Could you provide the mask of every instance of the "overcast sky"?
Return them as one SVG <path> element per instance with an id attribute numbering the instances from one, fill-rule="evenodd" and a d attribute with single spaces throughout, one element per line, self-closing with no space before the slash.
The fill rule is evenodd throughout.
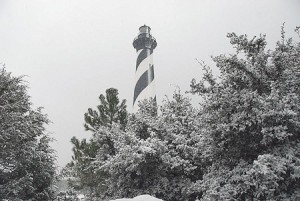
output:
<path id="1" fill-rule="evenodd" d="M 226 35 L 229 31 L 239 34 L 246 34 L 250 37 L 261 34 L 267 34 L 268 48 L 273 48 L 277 40 L 280 40 L 280 27 L 284 21 L 287 35 L 295 37 L 294 28 L 300 25 L 300 0 L 191 0 L 187 1 L 179 0 L 51 0 L 0 0 L 0 63 L 5 63 L 7 70 L 15 75 L 28 75 L 25 79 L 29 84 L 29 92 L 35 107 L 44 106 L 44 111 L 53 123 L 48 126 L 48 130 L 56 141 L 53 146 L 57 151 L 59 165 L 63 166 L 71 160 L 71 137 L 89 138 L 90 134 L 84 131 L 83 125 L 84 121 L 83 116 L 89 107 L 96 108 L 99 102 L 97 97 L 108 88 L 113 87 L 118 88 L 121 99 L 127 99 L 129 112 L 131 111 L 134 83 L 136 52 L 132 45 L 133 39 L 138 33 L 138 28 L 145 24 L 151 27 L 151 33 L 157 40 L 158 45 L 154 52 L 154 62 L 157 97 L 159 104 L 167 94 L 169 97 L 178 85 L 182 91 L 188 90 L 192 78 L 201 79 L 201 68 L 194 58 L 202 60 L 213 66 L 210 56 L 233 52 Z"/>

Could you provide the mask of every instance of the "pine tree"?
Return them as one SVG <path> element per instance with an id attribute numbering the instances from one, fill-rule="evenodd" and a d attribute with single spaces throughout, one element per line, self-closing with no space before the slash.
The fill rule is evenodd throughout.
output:
<path id="1" fill-rule="evenodd" d="M 87 142 L 86 139 L 78 140 L 75 136 L 70 140 L 73 145 L 72 151 L 73 151 L 72 161 L 66 165 L 65 170 L 69 172 L 65 172 L 65 176 L 72 177 L 68 181 L 70 186 L 76 190 L 80 190 L 84 189 L 88 191 L 90 195 L 94 195 L 101 191 L 103 187 L 102 188 L 103 183 L 104 175 L 97 172 L 96 174 L 93 164 L 94 159 L 95 161 L 97 151 L 99 148 L 98 144 L 92 139 Z"/>
<path id="2" fill-rule="evenodd" d="M 126 100 L 122 100 L 121 104 L 118 97 L 118 90 L 113 88 L 110 88 L 106 90 L 106 95 L 105 97 L 102 93 L 99 97 L 100 103 L 101 104 L 97 106 L 97 111 L 90 108 L 89 108 L 87 113 L 84 114 L 85 119 L 85 123 L 84 126 L 86 130 L 96 131 L 98 129 L 102 126 L 109 127 L 114 123 L 112 122 L 119 123 L 122 129 L 126 129 L 125 128 L 127 121 Z"/>
<path id="3" fill-rule="evenodd" d="M 68 163 L 64 171 L 68 173 L 71 177 L 68 184 L 78 190 L 83 189 L 87 189 L 91 195 L 100 196 L 100 194 L 104 192 L 105 188 L 105 181 L 108 177 L 106 171 L 98 171 L 94 163 L 97 153 L 104 150 L 107 155 L 115 155 L 115 148 L 110 136 L 102 135 L 96 139 L 95 136 L 99 134 L 101 128 L 110 129 L 114 123 L 123 130 L 125 129 L 127 122 L 126 100 L 124 100 L 120 103 L 118 95 L 118 90 L 113 88 L 106 89 L 106 97 L 102 93 L 99 97 L 100 103 L 97 107 L 97 111 L 89 108 L 87 113 L 84 114 L 85 123 L 84 126 L 87 131 L 91 131 L 93 133 L 93 137 L 88 142 L 86 139 L 80 140 L 74 137 L 70 140 L 73 145 L 73 154 L 72 161 Z M 104 161 L 107 157 L 103 159 Z"/>

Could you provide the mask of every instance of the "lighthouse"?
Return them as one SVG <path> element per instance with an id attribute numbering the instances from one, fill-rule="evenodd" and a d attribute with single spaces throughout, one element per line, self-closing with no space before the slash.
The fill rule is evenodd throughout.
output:
<path id="1" fill-rule="evenodd" d="M 133 40 L 133 45 L 137 52 L 136 68 L 135 77 L 135 84 L 133 102 L 133 112 L 137 112 L 138 108 L 138 103 L 142 100 L 151 98 L 156 102 L 155 84 L 154 75 L 153 54 L 153 50 L 156 48 L 157 44 L 156 40 L 150 33 L 151 30 L 149 26 L 144 25 L 139 28 L 139 33 L 137 37 Z"/>

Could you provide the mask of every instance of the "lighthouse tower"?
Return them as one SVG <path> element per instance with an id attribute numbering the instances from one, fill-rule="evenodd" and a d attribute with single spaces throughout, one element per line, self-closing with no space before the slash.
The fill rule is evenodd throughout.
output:
<path id="1" fill-rule="evenodd" d="M 150 27 L 144 25 L 139 28 L 139 33 L 137 37 L 133 40 L 133 45 L 137 52 L 136 70 L 135 77 L 135 84 L 133 102 L 133 112 L 137 112 L 138 106 L 139 101 L 146 99 L 153 98 L 156 102 L 155 83 L 154 76 L 153 55 L 153 51 L 157 45 L 156 39 L 150 34 Z"/>

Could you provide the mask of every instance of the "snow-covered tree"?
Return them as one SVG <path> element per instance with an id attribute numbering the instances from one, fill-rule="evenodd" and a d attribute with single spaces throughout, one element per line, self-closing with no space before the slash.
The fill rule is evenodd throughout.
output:
<path id="1" fill-rule="evenodd" d="M 199 129 L 196 120 L 198 113 L 191 105 L 190 100 L 179 93 L 175 93 L 173 99 L 165 101 L 158 115 L 156 105 L 151 101 L 146 101 L 141 103 L 139 113 L 133 114 L 129 117 L 128 124 L 126 131 L 122 131 L 116 127 L 110 130 L 99 130 L 99 138 L 107 134 L 114 142 L 116 149 L 115 155 L 109 155 L 104 152 L 99 151 L 96 163 L 101 167 L 99 168 L 109 173 L 108 188 L 107 195 L 113 197 L 131 197 L 143 194 L 149 194 L 167 201 L 170 200 L 193 200 L 198 196 L 198 192 L 193 192 L 189 191 L 189 186 L 202 177 L 202 161 L 201 154 L 198 149 L 201 138 L 196 134 Z M 101 159 L 104 157 L 108 158 L 105 160 Z"/>
<path id="2" fill-rule="evenodd" d="M 202 180 L 196 181 L 192 189 L 203 192 L 203 200 L 300 200 L 300 193 L 300 134 L 300 43 L 286 38 L 282 27 L 282 40 L 277 43 L 275 51 L 266 50 L 266 41 L 265 36 L 255 37 L 249 40 L 246 35 L 239 36 L 234 33 L 227 34 L 231 43 L 235 48 L 237 53 L 232 55 L 221 55 L 214 58 L 216 65 L 220 70 L 219 81 L 213 77 L 209 68 L 204 65 L 205 75 L 201 82 L 191 81 L 192 92 L 200 94 L 203 98 L 200 118 L 202 127 L 201 132 L 209 148 L 205 157 L 212 162 Z"/>
<path id="3" fill-rule="evenodd" d="M 56 172 L 54 151 L 49 146 L 50 139 L 45 130 L 45 126 L 49 121 L 46 116 L 42 113 L 40 108 L 33 110 L 27 91 L 27 87 L 21 77 L 15 77 L 8 73 L 4 67 L 0 67 L 0 72 L 0 198 L 4 200 L 50 200 L 54 198 L 54 192 L 55 172 Z"/>

